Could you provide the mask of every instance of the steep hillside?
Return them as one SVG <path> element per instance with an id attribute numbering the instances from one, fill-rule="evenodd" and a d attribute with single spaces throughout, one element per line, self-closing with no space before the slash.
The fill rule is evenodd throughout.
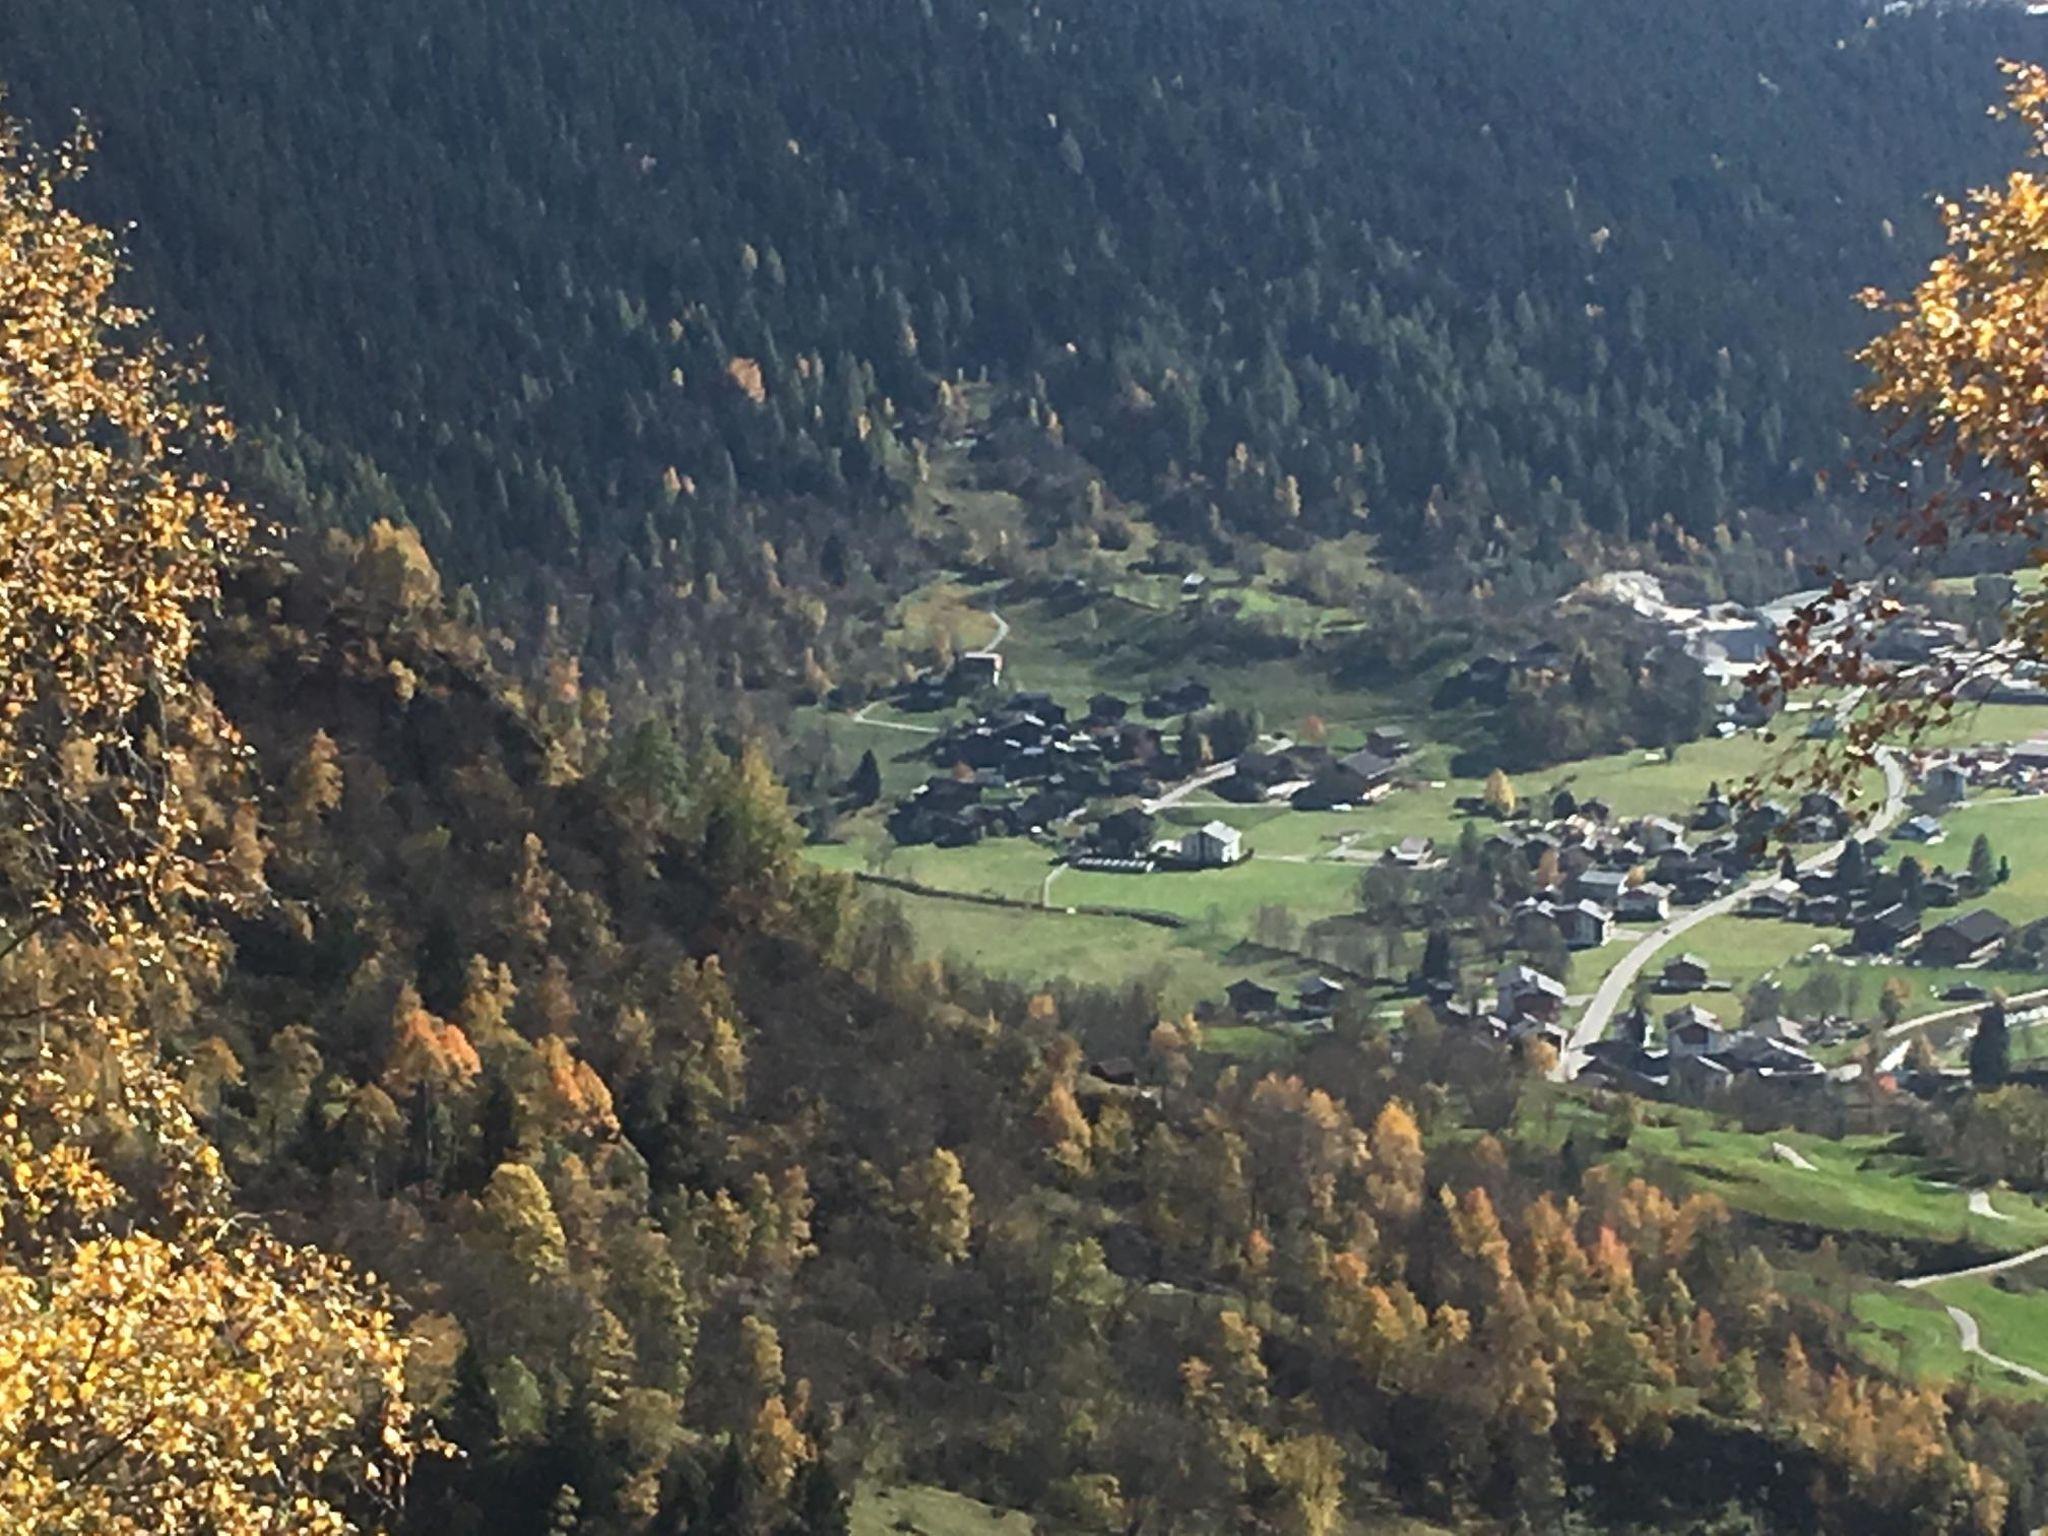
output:
<path id="1" fill-rule="evenodd" d="M 1796 508 L 1843 456 L 1857 287 L 1904 274 L 1926 253 L 1925 220 L 1886 220 L 1992 165 L 1994 59 L 2029 45 L 2032 23 L 2005 9 L 1871 18 L 1851 0 L 1460 0 L 1090 0 L 790 0 L 731 8 L 620 0 L 374 0 L 347 6 L 19 0 L 0 13 L 0 56 L 17 102 L 49 131 L 82 109 L 102 144 L 84 202 L 132 221 L 140 289 L 178 335 L 204 338 L 229 401 L 252 434 L 251 482 L 313 518 L 410 517 L 458 578 L 530 585 L 537 565 L 604 593 L 593 628 L 643 644 L 682 585 L 715 575 L 729 595 L 846 585 L 850 570 L 901 568 L 900 483 L 916 471 L 907 442 L 935 433 L 933 379 L 988 366 L 1043 402 L 1114 487 L 1192 538 L 1221 527 L 1286 541 L 1365 518 L 1397 562 L 1505 551 L 1547 562 L 1574 540 L 1642 538 L 1668 519 L 1701 535 L 1745 507 Z"/>
<path id="2" fill-rule="evenodd" d="M 1676 1199 L 1633 1177 L 1636 1162 L 1588 1167 L 1587 1112 L 1478 1042 L 1413 1024 L 1400 1053 L 1365 1019 L 1257 1081 L 1202 1054 L 1195 1024 L 1157 1023 L 1118 999 L 1008 988 L 920 962 L 888 913 L 854 924 L 831 877 L 802 874 L 778 792 L 754 759 L 680 750 L 653 726 L 612 744 L 602 777 L 568 774 L 548 726 L 491 673 L 471 632 L 438 605 L 416 545 L 381 528 L 371 541 L 239 572 L 199 667 L 247 734 L 266 785 L 243 864 L 265 892 L 233 922 L 234 952 L 218 978 L 197 977 L 170 1031 L 189 1094 L 251 1207 L 355 1258 L 391 1283 L 415 1340 L 410 1389 L 465 1455 L 422 1462 L 400 1530 L 514 1536 L 841 1536 L 851 1484 L 934 1485 L 1031 1513 L 1046 1531 L 1333 1532 L 1404 1508 L 1465 1531 L 1512 1519 L 1618 1531 L 1990 1532 L 2009 1488 L 2036 1508 L 2035 1475 L 2002 1404 L 1893 1384 L 1855 1364 L 1835 1307 L 1751 1245 L 1769 1236 L 1708 1193 Z"/>

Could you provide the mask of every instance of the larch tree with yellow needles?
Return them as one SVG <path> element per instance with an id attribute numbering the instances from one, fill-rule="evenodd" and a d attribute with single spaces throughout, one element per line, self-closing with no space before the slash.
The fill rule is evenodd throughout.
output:
<path id="1" fill-rule="evenodd" d="M 247 1536 L 374 1530 L 396 1504 L 421 1435 L 405 1395 L 406 1343 L 374 1285 L 336 1257 L 285 1241 L 234 1208 L 218 1156 L 192 1114 L 179 1066 L 126 1014 L 142 973 L 172 971 L 192 951 L 160 941 L 217 881 L 193 808 L 206 763 L 235 757 L 232 734 L 190 673 L 196 628 L 250 534 L 250 518 L 204 466 L 227 424 L 197 400 L 196 380 L 114 296 L 119 261 L 112 237 L 62 208 L 58 195 L 85 145 L 41 155 L 0 119 L 0 959 L 0 1332 L 0 1533 L 89 1536 L 152 1532 Z M 54 997 L 43 983 L 55 968 L 68 976 Z"/>

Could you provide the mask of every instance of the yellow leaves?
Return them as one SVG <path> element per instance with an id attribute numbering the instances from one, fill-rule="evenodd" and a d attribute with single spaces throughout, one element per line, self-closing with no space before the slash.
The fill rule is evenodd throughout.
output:
<path id="1" fill-rule="evenodd" d="M 219 415 L 194 404 L 195 376 L 140 330 L 142 316 L 111 299 L 118 264 L 113 237 L 58 207 L 55 187 L 83 148 L 80 140 L 53 159 L 28 151 L 14 127 L 0 121 L 0 392 L 9 407 L 0 418 L 0 823 L 23 828 L 30 857 L 9 857 L 6 880 L 27 901 L 104 932 L 130 903 L 149 908 L 166 891 L 198 885 L 184 775 L 166 767 L 193 718 L 212 712 L 187 676 L 196 616 L 217 600 L 221 572 L 249 540 L 250 518 L 225 492 L 186 467 L 226 435 Z"/>
<path id="2" fill-rule="evenodd" d="M 966 1180 L 960 1158 L 948 1148 L 937 1148 L 926 1158 L 905 1168 L 897 1181 L 897 1196 L 912 1222 L 927 1256 L 941 1263 L 953 1264 L 967 1258 L 972 1234 L 973 1193 Z"/>
<path id="3" fill-rule="evenodd" d="M 481 1203 L 482 1226 L 488 1241 L 512 1258 L 532 1279 L 559 1275 L 567 1269 L 567 1241 L 550 1194 L 536 1172 L 524 1163 L 501 1164 L 489 1179 Z"/>
<path id="4" fill-rule="evenodd" d="M 376 1295 L 340 1260 L 282 1243 L 259 1225 L 220 1216 L 217 1160 L 197 1137 L 180 1088 L 136 1035 L 116 1030 L 98 1043 L 99 1059 L 75 1066 L 50 1054 L 0 1087 L 0 1131 L 16 1197 L 0 1206 L 0 1527 L 58 1536 L 133 1536 L 184 1528 L 241 1536 L 284 1529 L 354 1532 L 337 1499 L 353 1483 L 399 1489 L 420 1441 L 403 1390 L 408 1349 Z M 159 1153 L 168 1179 L 149 1202 L 132 1202 L 102 1167 L 96 1148 L 142 1131 Z M 77 1080 L 98 1080 L 96 1093 L 73 1087 Z"/>
<path id="5" fill-rule="evenodd" d="M 1425 1160 L 1420 1131 L 1411 1111 L 1400 1100 L 1390 1100 L 1377 1115 L 1369 1137 L 1372 1165 L 1368 1186 L 1375 1207 L 1383 1216 L 1404 1219 L 1415 1214 L 1421 1204 L 1425 1174 Z"/>
<path id="6" fill-rule="evenodd" d="M 1093 1136 L 1090 1124 L 1081 1110 L 1071 1087 L 1064 1081 L 1056 1080 L 1050 1085 L 1037 1113 L 1035 1123 L 1054 1163 L 1072 1173 L 1085 1173 L 1088 1167 Z"/>

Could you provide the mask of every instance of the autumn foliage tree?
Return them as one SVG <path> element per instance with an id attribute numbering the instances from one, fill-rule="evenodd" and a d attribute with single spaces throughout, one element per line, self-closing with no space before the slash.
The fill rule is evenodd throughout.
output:
<path id="1" fill-rule="evenodd" d="M 59 187 L 77 172 L 82 139 L 48 155 L 29 148 L 17 128 L 0 122 L 0 595 L 0 778 L 6 887 L 19 923 L 56 913 L 103 930 L 196 884 L 186 755 L 195 737 L 222 729 L 187 667 L 199 614 L 217 598 L 222 571 L 249 538 L 250 516 L 203 467 L 209 454 L 231 435 L 223 417 L 197 400 L 194 375 L 147 332 L 142 315 L 117 300 L 115 239 L 60 206 Z"/>
<path id="2" fill-rule="evenodd" d="M 124 1014 L 202 979 L 176 974 L 214 951 L 165 941 L 204 928 L 192 897 L 233 895 L 262 875 L 254 813 L 220 814 L 208 778 L 234 772 L 239 746 L 189 668 L 197 627 L 250 534 L 250 517 L 203 468 L 228 426 L 197 398 L 196 379 L 115 296 L 115 240 L 59 205 L 85 143 L 42 155 L 0 120 L 0 825 L 8 1063 L 0 1087 L 0 1433 L 0 1529 L 62 1536 L 174 1531 L 343 1533 L 380 1526 L 402 1490 L 417 1438 L 405 1390 L 408 1347 L 377 1291 L 340 1259 L 283 1240 L 234 1210 L 221 1159 L 191 1112 L 235 1079 L 213 1041 L 181 1067 Z M 210 845 L 209 823 L 231 834 Z"/>

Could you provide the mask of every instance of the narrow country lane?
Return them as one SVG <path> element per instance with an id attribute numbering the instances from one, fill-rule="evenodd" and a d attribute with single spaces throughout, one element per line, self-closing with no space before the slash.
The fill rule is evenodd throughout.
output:
<path id="1" fill-rule="evenodd" d="M 912 723 L 873 719 L 871 713 L 885 701 L 873 700 L 861 707 L 851 718 L 855 724 L 913 734 L 931 736 L 940 734 L 939 728 Z M 987 652 L 999 654 L 1014 630 L 1011 624 L 1000 612 L 993 609 L 982 610 L 995 626 L 994 636 L 984 648 Z"/>
<path id="2" fill-rule="evenodd" d="M 1958 1328 L 1961 1348 L 1967 1354 L 1981 1358 L 1996 1367 L 2037 1385 L 2048 1386 L 2048 1374 L 1993 1353 L 1982 1346 L 1980 1329 L 1975 1317 L 1963 1309 L 1951 1305 L 1944 1309 Z"/>

